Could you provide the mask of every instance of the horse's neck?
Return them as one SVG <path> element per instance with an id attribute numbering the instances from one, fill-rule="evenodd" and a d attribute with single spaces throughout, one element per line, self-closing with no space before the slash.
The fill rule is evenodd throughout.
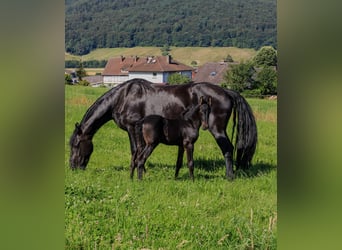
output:
<path id="1" fill-rule="evenodd" d="M 111 112 L 111 107 L 107 106 L 108 107 L 101 105 L 96 105 L 94 104 L 93 106 L 89 108 L 87 112 L 83 118 L 81 123 L 82 129 L 84 134 L 89 135 L 91 138 L 97 131 L 97 130 L 110 120 L 112 119 Z"/>
<path id="2" fill-rule="evenodd" d="M 184 120 L 193 127 L 197 129 L 199 128 L 201 124 L 201 120 L 199 114 L 199 106 L 196 106 L 189 110 L 187 114 L 184 116 Z"/>

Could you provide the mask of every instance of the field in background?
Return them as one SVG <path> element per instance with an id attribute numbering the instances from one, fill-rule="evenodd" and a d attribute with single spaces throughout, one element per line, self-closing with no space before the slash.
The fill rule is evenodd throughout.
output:
<path id="1" fill-rule="evenodd" d="M 170 47 L 171 49 L 170 54 L 178 61 L 185 64 L 190 65 L 192 61 L 196 61 L 199 66 L 207 62 L 218 62 L 223 60 L 228 54 L 232 56 L 233 60 L 239 62 L 248 60 L 252 58 L 257 52 L 253 49 L 242 49 L 234 47 Z M 156 56 L 161 55 L 161 48 L 157 47 L 135 47 L 131 48 L 111 48 L 97 49 L 86 55 L 82 56 L 78 56 L 72 55 L 65 53 L 65 60 L 80 60 L 81 58 L 85 61 L 90 60 L 108 60 L 109 58 L 122 56 L 149 56 L 153 55 Z"/>
<path id="2" fill-rule="evenodd" d="M 223 158 L 217 145 L 210 133 L 200 130 L 200 136 L 195 146 L 194 160 L 195 164 L 195 182 L 189 181 L 185 158 L 179 179 L 174 179 L 174 167 L 177 155 L 177 148 L 163 145 L 159 145 L 146 163 L 147 172 L 143 181 L 130 180 L 129 175 L 130 152 L 127 134 L 112 122 L 105 124 L 94 137 L 94 151 L 86 171 L 70 171 L 68 164 L 70 150 L 68 144 L 75 122 L 79 122 L 87 109 L 106 89 L 75 86 L 65 86 L 65 249 L 241 249 L 276 249 L 277 225 L 277 100 L 248 99 L 256 118 L 259 133 L 256 154 L 253 161 L 254 167 L 248 172 L 238 172 L 236 181 L 228 182 L 224 177 L 225 172 Z"/>

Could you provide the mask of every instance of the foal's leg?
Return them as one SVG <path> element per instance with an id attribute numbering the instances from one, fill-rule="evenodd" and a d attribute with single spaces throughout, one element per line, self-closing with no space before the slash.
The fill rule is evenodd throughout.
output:
<path id="1" fill-rule="evenodd" d="M 189 171 L 190 178 L 194 181 L 194 175 L 193 173 L 194 169 L 193 154 L 194 150 L 194 146 L 193 144 L 188 142 L 189 143 L 184 144 L 185 150 L 186 150 L 187 160 Z"/>
<path id="2" fill-rule="evenodd" d="M 180 168 L 181 168 L 183 162 L 184 150 L 183 146 L 178 146 L 178 154 L 176 166 L 175 177 L 176 178 L 178 177 Z"/>

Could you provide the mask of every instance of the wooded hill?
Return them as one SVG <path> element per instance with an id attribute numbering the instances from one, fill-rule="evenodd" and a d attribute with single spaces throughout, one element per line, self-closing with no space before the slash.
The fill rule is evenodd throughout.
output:
<path id="1" fill-rule="evenodd" d="M 210 46 L 219 47 L 234 47 L 259 49 L 261 46 L 270 45 L 276 48 L 276 27 L 276 0 L 219 0 L 215 1 L 199 0 L 128 0 L 124 1 L 114 0 L 65 0 L 65 40 L 66 52 L 77 55 L 84 55 L 97 48 L 133 47 L 138 46 L 156 46 L 161 47 L 165 45 L 181 47 L 194 46 L 206 47 Z"/>

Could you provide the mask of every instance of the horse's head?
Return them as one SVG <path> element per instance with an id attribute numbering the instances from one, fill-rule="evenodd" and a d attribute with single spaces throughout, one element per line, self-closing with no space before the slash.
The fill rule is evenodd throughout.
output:
<path id="1" fill-rule="evenodd" d="M 199 106 L 200 104 L 200 109 L 199 111 L 201 119 L 202 127 L 203 131 L 204 130 L 208 129 L 209 125 L 208 123 L 209 121 L 209 117 L 211 109 L 211 97 L 205 96 L 201 96 L 200 99 Z"/>
<path id="2" fill-rule="evenodd" d="M 70 169 L 74 169 L 78 168 L 85 169 L 87 165 L 93 150 L 93 146 L 92 141 L 90 136 L 84 135 L 80 125 L 77 122 L 75 125 L 75 129 L 70 139 L 70 145 L 71 149 L 70 154 Z"/>

